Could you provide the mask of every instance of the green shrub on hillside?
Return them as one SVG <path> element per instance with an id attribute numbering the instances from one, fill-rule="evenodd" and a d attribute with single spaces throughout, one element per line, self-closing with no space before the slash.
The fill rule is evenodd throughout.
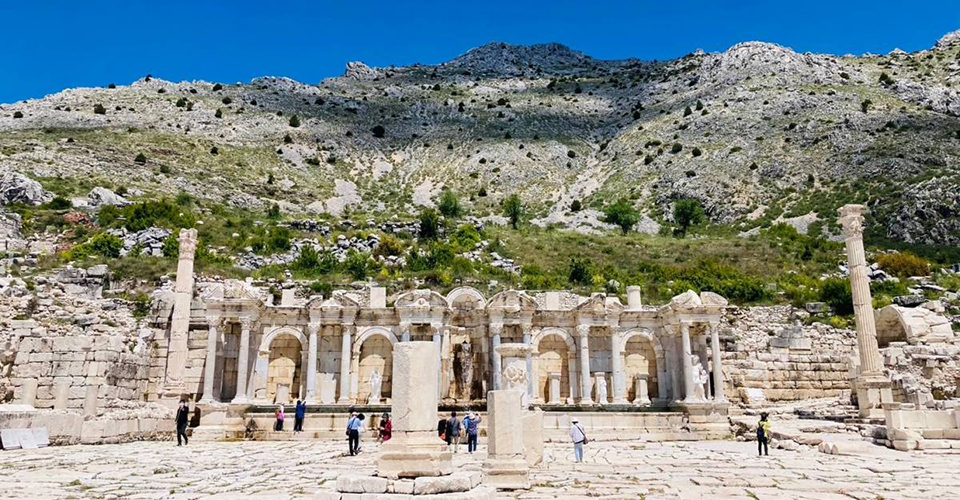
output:
<path id="1" fill-rule="evenodd" d="M 673 216 L 675 221 L 679 226 L 678 234 L 682 236 L 686 234 L 690 227 L 702 223 L 706 218 L 705 213 L 699 201 L 692 199 L 683 199 L 675 202 L 673 212 Z"/>
<path id="2" fill-rule="evenodd" d="M 638 212 L 629 200 L 625 199 L 620 199 L 605 209 L 605 215 L 603 221 L 609 223 L 619 226 L 623 234 L 627 234 L 630 229 L 638 222 L 640 217 Z"/>
<path id="3" fill-rule="evenodd" d="M 822 282 L 820 293 L 820 301 L 824 302 L 830 306 L 837 315 L 849 315 L 853 314 L 852 292 L 849 279 L 831 278 Z"/>
<path id="4" fill-rule="evenodd" d="M 577 257 L 573 257 L 570 262 L 568 268 L 568 279 L 571 284 L 580 285 L 590 285 L 592 282 L 592 277 L 591 270 L 592 264 L 588 259 Z"/>
<path id="5" fill-rule="evenodd" d="M 504 215 L 508 218 L 513 229 L 517 229 L 523 214 L 523 206 L 518 194 L 513 194 L 504 201 L 503 209 Z"/>
<path id="6" fill-rule="evenodd" d="M 441 196 L 438 206 L 440 213 L 449 218 L 456 218 L 461 216 L 462 210 L 459 199 L 455 193 L 450 190 L 444 190 Z"/>
<path id="7" fill-rule="evenodd" d="M 438 238 L 440 227 L 440 220 L 439 215 L 434 209 L 425 209 L 420 213 L 419 220 L 420 224 L 418 237 L 423 240 L 430 240 Z"/>
<path id="8" fill-rule="evenodd" d="M 883 270 L 892 275 L 902 278 L 914 276 L 925 276 L 930 274 L 930 262 L 909 252 L 898 252 L 880 255 L 875 261 Z"/>

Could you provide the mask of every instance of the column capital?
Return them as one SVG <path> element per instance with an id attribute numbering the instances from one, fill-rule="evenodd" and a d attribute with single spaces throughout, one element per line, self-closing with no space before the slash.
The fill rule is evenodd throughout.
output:
<path id="1" fill-rule="evenodd" d="M 846 238 L 862 238 L 864 215 L 866 208 L 864 205 L 854 204 L 848 204 L 838 209 L 839 221 L 843 229 Z"/>
<path id="2" fill-rule="evenodd" d="M 319 323 L 312 322 L 307 325 L 307 330 L 309 335 L 317 335 L 323 326 L 321 323 Z"/>
<path id="3" fill-rule="evenodd" d="M 582 323 L 581 323 L 576 326 L 576 332 L 577 336 L 582 337 L 588 337 L 591 325 Z"/>

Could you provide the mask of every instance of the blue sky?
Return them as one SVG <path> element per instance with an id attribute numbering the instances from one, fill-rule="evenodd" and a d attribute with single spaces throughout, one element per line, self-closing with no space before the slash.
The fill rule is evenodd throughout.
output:
<path id="1" fill-rule="evenodd" d="M 70 87 L 129 83 L 149 73 L 167 80 L 247 81 L 260 75 L 285 76 L 312 83 L 341 74 L 347 61 L 359 60 L 373 66 L 441 63 L 489 41 L 527 44 L 556 41 L 603 60 L 636 57 L 647 60 L 679 57 L 694 50 L 721 51 L 740 41 L 759 40 L 783 44 L 801 52 L 854 53 L 885 53 L 897 47 L 909 51 L 930 48 L 940 36 L 960 28 L 960 0 L 906 1 L 815 0 L 795 1 L 565 1 L 406 2 L 401 0 L 372 2 L 224 1 L 22 1 L 0 0 L 0 104 L 40 97 Z"/>

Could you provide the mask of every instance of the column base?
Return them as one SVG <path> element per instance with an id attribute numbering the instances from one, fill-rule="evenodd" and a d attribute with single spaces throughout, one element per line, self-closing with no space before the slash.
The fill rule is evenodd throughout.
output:
<path id="1" fill-rule="evenodd" d="M 860 417 L 863 419 L 872 419 L 881 420 L 885 418 L 883 407 L 883 403 L 893 403 L 892 388 L 892 382 L 881 374 L 862 374 L 856 381 L 856 391 Z"/>
<path id="2" fill-rule="evenodd" d="M 530 489 L 531 485 L 529 475 L 529 467 L 523 457 L 519 457 L 499 458 L 495 456 L 487 459 L 482 465 L 483 479 L 482 481 L 484 485 L 491 486 L 501 490 Z"/>
<path id="3" fill-rule="evenodd" d="M 380 458 L 377 463 L 378 469 L 377 476 L 393 479 L 448 475 L 453 472 L 452 454 L 438 438 L 435 431 L 418 431 L 412 432 L 394 433 L 391 439 L 382 445 Z"/>

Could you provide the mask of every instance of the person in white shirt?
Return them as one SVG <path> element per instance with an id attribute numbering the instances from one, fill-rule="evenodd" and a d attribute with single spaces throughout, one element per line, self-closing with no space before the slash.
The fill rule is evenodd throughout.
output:
<path id="1" fill-rule="evenodd" d="M 575 462 L 578 463 L 582 463 L 584 451 L 583 450 L 584 445 L 588 442 L 584 429 L 580 424 L 578 418 L 573 418 L 571 421 L 570 436 L 574 446 Z"/>

